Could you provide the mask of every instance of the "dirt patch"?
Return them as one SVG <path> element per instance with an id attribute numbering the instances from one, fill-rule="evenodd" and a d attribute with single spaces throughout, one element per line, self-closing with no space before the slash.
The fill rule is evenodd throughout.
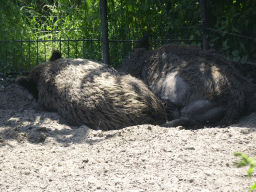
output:
<path id="1" fill-rule="evenodd" d="M 255 172 L 252 178 L 247 177 L 247 167 L 237 169 L 231 164 L 238 159 L 233 156 L 233 152 L 240 151 L 256 158 L 256 112 L 241 120 L 239 124 L 234 125 L 224 128 L 206 128 L 195 130 L 184 130 L 177 128 L 165 128 L 148 124 L 129 127 L 119 130 L 107 131 L 93 130 L 85 126 L 69 126 L 65 120 L 57 113 L 44 112 L 37 110 L 35 105 L 28 107 L 29 99 L 21 105 L 18 100 L 12 100 L 2 93 L 1 101 L 5 104 L 5 108 L 0 109 L 0 188 L 2 192 L 9 191 L 134 191 L 138 192 L 157 191 L 248 191 L 249 187 L 256 179 Z"/>

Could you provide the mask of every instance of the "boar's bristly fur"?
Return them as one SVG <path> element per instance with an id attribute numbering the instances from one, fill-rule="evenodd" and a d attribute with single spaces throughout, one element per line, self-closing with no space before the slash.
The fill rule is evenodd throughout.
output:
<path id="1" fill-rule="evenodd" d="M 164 107 L 161 101 L 147 87 L 142 81 L 129 75 L 121 76 L 112 68 L 107 65 L 100 63 L 84 59 L 57 59 L 57 60 L 42 64 L 34 68 L 27 77 L 21 77 L 17 79 L 17 82 L 24 87 L 27 88 L 32 85 L 34 89 L 39 93 L 37 97 L 39 108 L 48 111 L 56 111 L 66 118 L 71 125 L 86 125 L 91 128 L 105 130 L 117 129 L 140 124 L 160 124 L 166 122 L 166 115 Z M 27 90 L 31 91 L 31 88 Z"/>
<path id="2" fill-rule="evenodd" d="M 232 61 L 215 51 L 204 51 L 198 47 L 193 45 L 186 45 L 171 44 L 161 46 L 153 50 L 148 51 L 145 49 L 136 49 L 129 59 L 124 62 L 118 72 L 130 74 L 143 80 L 151 89 L 155 93 L 166 103 L 167 116 L 170 122 L 164 126 L 179 126 L 179 125 L 196 127 L 213 126 L 227 126 L 234 123 L 249 111 L 256 111 L 256 102 L 253 102 L 256 97 L 256 86 L 243 76 L 236 69 L 232 68 Z"/>

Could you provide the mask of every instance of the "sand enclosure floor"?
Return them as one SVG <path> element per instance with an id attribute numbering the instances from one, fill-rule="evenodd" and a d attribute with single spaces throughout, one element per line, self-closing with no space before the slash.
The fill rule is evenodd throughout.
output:
<path id="1" fill-rule="evenodd" d="M 239 159 L 233 156 L 233 152 L 240 151 L 255 157 L 256 153 L 256 135 L 255 128 L 237 125 L 226 128 L 207 128 L 196 130 L 181 130 L 177 128 L 165 128 L 157 126 L 147 125 L 128 127 L 121 130 L 104 132 L 92 130 L 85 126 L 77 127 L 68 126 L 60 116 L 56 113 L 39 112 L 34 110 L 26 110 L 20 113 L 13 110 L 0 110 L 1 123 L 0 128 L 0 191 L 248 191 L 249 186 L 256 180 L 255 172 L 252 178 L 247 177 L 247 168 L 235 168 L 232 163 Z M 256 118 L 254 113 L 246 119 L 251 123 Z"/>
<path id="2" fill-rule="evenodd" d="M 150 125 L 141 125 L 105 132 L 92 130 L 85 126 L 69 126 L 61 116 L 57 113 L 43 112 L 32 108 L 27 104 L 16 103 L 18 109 L 15 109 L 15 99 L 9 96 L 5 97 L 8 91 L 1 97 L 8 101 L 0 103 L 0 144 L 0 191 L 34 192 L 49 191 L 127 191 L 133 192 L 164 191 L 211 191 L 218 192 L 233 191 L 242 192 L 247 191 L 256 178 L 256 173 L 254 172 L 252 178 L 248 178 L 247 173 L 248 167 L 239 168 L 233 167 L 233 162 L 240 159 L 233 156 L 233 152 L 240 151 L 255 158 L 256 154 L 256 112 L 241 120 L 238 124 L 224 128 L 207 128 L 196 130 L 187 130 L 176 128 L 166 128 Z"/>

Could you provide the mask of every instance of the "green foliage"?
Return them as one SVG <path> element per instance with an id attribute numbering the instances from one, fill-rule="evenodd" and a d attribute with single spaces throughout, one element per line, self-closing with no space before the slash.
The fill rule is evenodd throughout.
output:
<path id="1" fill-rule="evenodd" d="M 250 167 L 248 171 L 248 176 L 251 177 L 255 166 L 256 166 L 256 161 L 255 159 L 250 157 L 247 155 L 240 152 L 236 152 L 235 154 L 234 152 L 234 156 L 240 157 L 243 159 L 239 162 L 234 162 L 234 166 L 239 167 L 241 167 L 249 165 Z M 250 191 L 254 191 L 252 190 L 256 189 L 256 182 L 250 187 Z"/>
<path id="2" fill-rule="evenodd" d="M 109 40 L 119 40 L 140 39 L 144 34 L 151 33 L 151 38 L 156 41 L 150 42 L 151 49 L 167 43 L 171 43 L 173 41 L 163 41 L 166 39 L 189 39 L 190 35 L 195 34 L 192 43 L 200 46 L 202 44 L 194 39 L 200 39 L 201 33 L 197 27 L 200 18 L 199 11 L 199 5 L 194 3 L 196 1 L 188 0 L 179 1 L 175 0 L 150 0 L 142 1 L 124 0 L 120 1 L 112 0 L 108 2 Z M 110 44 L 110 52 L 111 62 L 114 66 L 119 65 L 122 60 L 128 56 L 137 45 L 137 43 L 127 42 L 118 43 L 114 42 Z M 177 18 L 178 14 L 181 18 Z"/>
<path id="3" fill-rule="evenodd" d="M 18 7 L 13 3 L 10 1 L 1 1 L 0 4 L 0 20 L 1 30 L 9 30 L 11 31 L 17 29 L 16 27 L 21 28 L 23 24 L 22 21 L 22 16 L 20 12 Z M 7 37 L 12 34 L 10 34 L 0 33 L 1 37 L 1 39 L 3 39 Z"/>
<path id="4" fill-rule="evenodd" d="M 92 42 L 85 42 L 63 41 L 61 42 L 53 40 L 81 39 L 85 38 L 90 39 L 100 39 L 100 19 L 98 11 L 98 4 L 99 0 L 84 1 L 80 3 L 73 1 L 60 0 L 53 2 L 45 0 L 29 0 L 25 1 L 17 0 L 15 1 L 4 1 L 4 6 L 0 6 L 0 12 L 2 15 L 0 22 L 4 27 L 1 28 L 0 35 L 0 41 L 6 41 L 0 43 L 0 73 L 9 73 L 10 71 L 23 69 L 28 70 L 38 64 L 47 60 L 50 56 L 53 49 L 61 49 L 62 53 L 64 57 L 85 57 L 93 59 L 101 60 L 101 55 L 99 47 L 100 43 L 99 41 Z M 47 41 L 48 42 L 36 42 L 42 40 Z M 92 50 L 85 49 L 92 46 Z M 21 40 L 26 42 L 21 43 Z"/>
<path id="5" fill-rule="evenodd" d="M 0 2 L 0 22 L 1 26 L 0 37 L 0 46 L 0 73 L 7 73 L 14 70 L 19 70 L 23 69 L 28 70 L 38 64 L 47 60 L 50 56 L 52 49 L 61 49 L 63 57 L 69 57 L 73 58 L 80 57 L 102 61 L 101 34 L 99 7 L 99 0 L 8 0 Z M 151 37 L 154 41 L 150 42 L 151 49 L 167 43 L 173 43 L 167 39 L 190 39 L 192 44 L 201 46 L 201 42 L 195 40 L 202 38 L 202 34 L 198 27 L 200 20 L 200 8 L 199 1 L 187 0 L 108 0 L 108 21 L 110 45 L 110 56 L 111 64 L 115 67 L 121 64 L 122 60 L 128 57 L 133 50 L 138 44 L 137 42 L 118 42 L 114 40 L 133 40 L 140 39 L 144 34 L 151 33 Z M 216 1 L 210 1 L 211 11 L 210 19 L 213 23 L 212 28 L 219 29 L 229 32 L 251 36 L 256 33 L 256 26 L 252 23 L 256 21 L 253 0 L 231 3 L 218 0 Z M 210 44 L 234 59 L 239 62 L 245 62 L 248 58 L 255 57 L 256 46 L 249 40 L 239 39 L 239 37 L 229 35 L 225 32 L 220 35 L 209 31 L 208 35 L 210 40 Z M 71 40 L 92 39 L 96 41 L 63 41 L 69 39 Z M 27 42 L 14 41 L 12 40 L 24 40 Z M 45 40 L 48 42 L 40 42 L 40 40 Z M 187 42 L 180 40 L 182 44 Z"/>
<path id="6" fill-rule="evenodd" d="M 47 60 L 51 53 L 52 49 L 61 49 L 63 57 L 82 57 L 102 61 L 101 41 L 81 41 L 77 42 L 73 41 L 68 42 L 66 41 L 59 42 L 54 40 L 60 39 L 65 40 L 69 39 L 73 40 L 80 39 L 101 39 L 101 32 L 99 8 L 99 0 L 24 0 L 10 0 L 5 2 L 6 6 L 12 7 L 16 15 L 12 16 L 10 12 L 0 8 L 3 13 L 3 17 L 2 22 L 6 25 L 0 33 L 0 39 L 9 41 L 5 43 L 0 43 L 0 59 L 0 65 L 4 63 L 6 65 L 0 68 L 0 72 L 8 73 L 10 71 L 23 69 L 28 70 L 38 64 Z M 144 1 L 122 0 L 108 0 L 108 18 L 111 62 L 113 66 L 118 66 L 124 58 L 127 58 L 137 44 L 136 42 L 115 42 L 115 40 L 132 40 L 141 38 L 145 33 L 152 33 L 152 38 L 158 40 L 150 45 L 153 48 L 168 42 L 161 41 L 164 39 L 179 39 L 191 37 L 191 33 L 195 34 L 191 40 L 198 39 L 201 35 L 199 30 L 193 27 L 198 24 L 199 19 L 199 15 L 193 13 L 199 13 L 199 6 L 192 0 L 184 0 L 180 1 L 174 0 L 148 0 Z M 36 42 L 39 40 L 46 40 L 46 43 Z M 22 43 L 17 41 L 12 40 L 25 40 L 26 42 Z M 196 40 L 191 43 L 200 45 Z M 14 33 L 10 33 L 10 29 L 15 29 Z M 180 27 L 175 31 L 173 27 Z M 191 27 L 193 28 L 183 28 L 181 27 Z M 178 20 L 177 15 L 181 16 Z"/>
<path id="7" fill-rule="evenodd" d="M 255 38 L 248 39 L 241 36 L 255 37 L 256 27 L 255 25 L 256 15 L 255 9 L 256 7 L 256 2 L 252 0 L 244 1 L 236 0 L 238 1 L 224 1 L 218 0 L 216 1 L 210 1 L 209 5 L 211 8 L 209 18 L 211 22 L 208 27 L 223 31 L 219 33 L 214 33 L 210 30 L 207 30 L 207 34 L 209 35 L 210 45 L 225 53 L 229 57 L 233 59 L 237 62 L 244 63 L 250 58 L 255 62 L 256 58 L 253 54 L 256 50 L 255 46 L 256 40 Z M 238 36 L 228 34 L 227 32 L 236 34 Z"/>

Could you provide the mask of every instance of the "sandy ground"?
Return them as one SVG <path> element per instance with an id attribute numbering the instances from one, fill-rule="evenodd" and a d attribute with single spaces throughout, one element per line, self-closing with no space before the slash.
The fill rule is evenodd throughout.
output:
<path id="1" fill-rule="evenodd" d="M 178 128 L 166 128 L 150 125 L 139 125 L 118 130 L 105 132 L 92 130 L 85 126 L 69 126 L 59 114 L 39 111 L 29 94 L 14 86 L 5 92 L 0 92 L 0 191 L 35 192 L 47 191 L 51 192 L 56 191 L 123 191 L 127 192 L 170 191 L 187 191 L 191 192 L 200 191 L 208 191 L 221 192 L 234 191 L 243 192 L 248 191 L 249 187 L 256 179 L 256 172 L 252 178 L 248 178 L 247 173 L 248 167 L 239 168 L 233 167 L 233 162 L 240 159 L 233 156 L 234 152 L 239 151 L 248 154 L 252 157 L 256 157 L 256 112 L 242 119 L 238 124 L 225 128 L 207 128 L 196 130 L 186 130 Z"/>

